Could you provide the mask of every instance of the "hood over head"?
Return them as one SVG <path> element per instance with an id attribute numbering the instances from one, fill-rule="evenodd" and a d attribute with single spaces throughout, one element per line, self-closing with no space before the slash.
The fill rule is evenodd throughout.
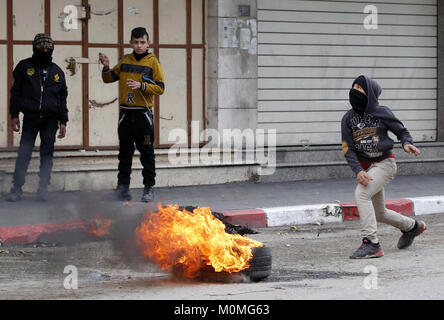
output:
<path id="1" fill-rule="evenodd" d="M 356 82 L 365 90 L 367 94 L 366 105 L 364 110 L 366 113 L 373 114 L 376 110 L 379 105 L 378 99 L 382 92 L 382 88 L 376 81 L 371 78 L 364 75 L 361 75 L 353 81 L 352 87 Z M 356 91 L 356 89 L 351 89 Z M 352 109 L 356 111 L 355 108 Z"/>

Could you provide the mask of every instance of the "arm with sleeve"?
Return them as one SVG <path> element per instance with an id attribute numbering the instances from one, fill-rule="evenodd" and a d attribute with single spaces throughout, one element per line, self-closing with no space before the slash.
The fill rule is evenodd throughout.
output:
<path id="1" fill-rule="evenodd" d="M 16 67 L 13 72 L 13 76 L 14 80 L 11 90 L 10 105 L 10 110 L 11 118 L 17 118 L 19 117 L 19 113 L 22 111 L 20 103 L 20 98 L 22 94 L 22 89 L 24 80 L 23 78 L 23 74 L 22 65 L 20 62 Z"/>
<path id="2" fill-rule="evenodd" d="M 121 61 L 119 61 L 119 62 L 113 69 L 103 70 L 102 71 L 102 78 L 105 84 L 106 83 L 111 83 L 120 80 L 120 69 Z"/>
<path id="3" fill-rule="evenodd" d="M 152 95 L 162 95 L 164 92 L 165 88 L 164 83 L 164 79 L 162 69 L 160 64 L 157 59 L 156 60 L 153 66 L 153 75 L 152 79 L 146 76 L 142 76 L 141 92 Z"/>
<path id="4" fill-rule="evenodd" d="M 349 165 L 356 174 L 363 170 L 363 169 L 359 161 L 356 153 L 354 148 L 353 135 L 352 131 L 348 124 L 348 118 L 346 114 L 342 120 L 341 127 L 342 143 L 342 147 L 343 153 Z"/>
<path id="5" fill-rule="evenodd" d="M 59 117 L 60 124 L 64 124 L 65 126 L 68 121 L 68 114 L 67 101 L 68 91 L 66 83 L 66 80 L 63 72 L 62 71 L 63 76 L 62 77 L 62 86 L 60 90 L 59 97 L 60 112 Z"/>
<path id="6" fill-rule="evenodd" d="M 393 113 L 390 109 L 386 108 L 387 117 L 383 120 L 389 130 L 394 133 L 402 144 L 402 146 L 409 144 L 413 145 L 413 139 L 409 132 L 407 128 L 405 128 L 403 124 Z"/>

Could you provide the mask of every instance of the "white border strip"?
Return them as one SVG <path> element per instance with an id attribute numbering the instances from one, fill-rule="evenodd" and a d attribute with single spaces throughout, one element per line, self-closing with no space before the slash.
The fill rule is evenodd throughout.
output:
<path id="1" fill-rule="evenodd" d="M 444 213 L 444 196 L 428 196 L 424 197 L 412 198 L 407 198 L 412 201 L 414 206 L 414 210 L 415 216 L 420 215 L 433 214 Z"/>
<path id="2" fill-rule="evenodd" d="M 342 209 L 339 204 L 333 203 L 335 204 L 324 204 L 306 205 L 270 208 L 258 208 L 265 211 L 267 220 L 267 227 L 307 224 L 323 224 L 329 222 L 342 222 Z"/>

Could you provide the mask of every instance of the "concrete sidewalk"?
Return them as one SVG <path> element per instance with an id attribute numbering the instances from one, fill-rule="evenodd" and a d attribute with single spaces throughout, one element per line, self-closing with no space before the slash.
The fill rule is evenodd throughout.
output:
<path id="1" fill-rule="evenodd" d="M 154 203 L 148 204 L 139 202 L 142 193 L 140 189 L 132 190 L 133 201 L 126 204 L 115 199 L 113 191 L 54 192 L 50 194 L 50 201 L 45 203 L 34 201 L 34 194 L 24 194 L 22 201 L 15 203 L 0 200 L 0 240 L 3 244 L 28 243 L 42 240 L 40 236 L 76 230 L 85 231 L 91 227 L 91 223 L 105 218 L 115 221 L 132 217 L 139 217 L 144 212 L 156 209 L 157 203 L 209 207 L 216 212 L 222 212 L 227 218 L 227 222 L 246 225 L 254 228 L 272 226 L 335 222 L 358 218 L 358 213 L 353 203 L 356 180 L 352 179 L 335 179 L 257 184 L 253 183 L 241 183 L 179 187 L 157 188 L 155 192 L 156 198 Z M 399 176 L 386 188 L 387 207 L 407 215 L 417 215 L 431 213 L 444 213 L 444 174 L 437 175 Z"/>

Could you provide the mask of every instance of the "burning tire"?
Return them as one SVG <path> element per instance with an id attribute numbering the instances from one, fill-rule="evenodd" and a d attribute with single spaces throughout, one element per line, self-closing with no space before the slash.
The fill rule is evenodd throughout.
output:
<path id="1" fill-rule="evenodd" d="M 181 211 L 178 205 L 168 205 L 164 207 L 158 205 L 158 211 L 145 213 L 143 220 L 136 229 L 135 234 L 137 242 L 145 257 L 154 262 L 164 270 L 170 270 L 175 277 L 185 276 L 190 279 L 207 279 L 211 281 L 226 280 L 230 281 L 236 279 L 259 281 L 269 276 L 271 272 L 271 254 L 269 248 L 263 247 L 263 243 L 239 234 L 251 231 L 237 228 L 243 226 L 234 226 L 227 231 L 227 224 L 214 216 L 208 207 L 198 207 L 190 211 L 193 208 L 183 208 Z M 210 235 L 207 230 L 211 230 Z"/>
<path id="2" fill-rule="evenodd" d="M 250 262 L 250 267 L 242 272 L 249 277 L 253 281 L 260 281 L 266 278 L 271 274 L 272 262 L 271 250 L 267 247 L 256 247 L 252 249 L 253 257 Z"/>
<path id="3" fill-rule="evenodd" d="M 229 273 L 224 271 L 220 272 L 215 272 L 212 266 L 207 266 L 200 271 L 200 274 L 197 280 L 207 282 L 240 282 L 245 281 L 245 277 L 252 281 L 257 282 L 262 280 L 266 278 L 271 275 L 272 261 L 271 252 L 270 248 L 266 247 L 252 247 L 253 258 L 249 262 L 250 267 L 249 268 L 237 273 Z"/>

